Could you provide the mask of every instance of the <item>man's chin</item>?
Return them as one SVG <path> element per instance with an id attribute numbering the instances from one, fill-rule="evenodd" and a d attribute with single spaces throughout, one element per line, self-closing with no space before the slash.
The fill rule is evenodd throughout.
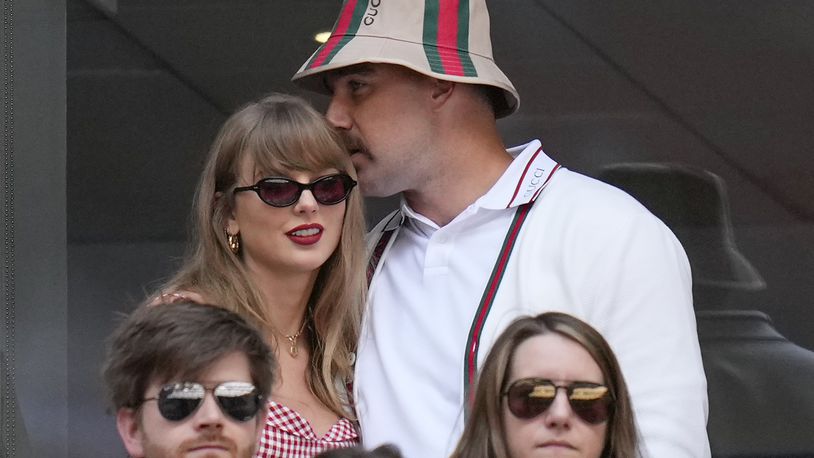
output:
<path id="1" fill-rule="evenodd" d="M 400 191 L 394 190 L 393 182 L 381 177 L 373 177 L 370 167 L 358 166 L 354 164 L 357 171 L 357 179 L 359 191 L 364 197 L 377 198 L 388 198 L 397 195 Z"/>
<path id="2" fill-rule="evenodd" d="M 248 449 L 239 451 L 237 445 L 231 440 L 221 437 L 217 438 L 196 439 L 183 442 L 178 448 L 175 456 L 187 458 L 249 458 L 253 456 L 253 450 Z M 148 456 L 145 458 L 152 458 Z"/>
<path id="3" fill-rule="evenodd" d="M 375 187 L 371 187 L 365 186 L 360 180 L 359 188 L 362 195 L 367 198 L 376 198 L 383 199 L 388 198 L 394 195 L 393 193 L 389 193 L 384 190 Z"/>

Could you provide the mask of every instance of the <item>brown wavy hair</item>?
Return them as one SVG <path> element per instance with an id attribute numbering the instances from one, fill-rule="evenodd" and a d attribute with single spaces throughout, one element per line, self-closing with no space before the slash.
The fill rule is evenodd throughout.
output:
<path id="1" fill-rule="evenodd" d="M 331 167 L 356 179 L 356 172 L 338 134 L 315 109 L 300 97 L 274 93 L 246 105 L 227 119 L 212 145 L 196 191 L 190 245 L 182 266 L 176 274 L 159 289 L 159 293 L 190 291 L 200 294 L 207 302 L 218 304 L 238 313 L 262 327 L 273 327 L 259 291 L 251 281 L 240 254 L 233 254 L 227 245 L 225 229 L 233 204 L 240 164 L 247 157 L 255 163 L 255 168 L 271 175 L 295 171 L 320 171 Z M 352 375 L 352 354 L 356 347 L 366 289 L 364 274 L 364 241 L 365 225 L 362 197 L 355 187 L 347 198 L 343 227 L 338 247 L 320 269 L 309 300 L 306 318 L 311 349 L 311 361 L 306 375 L 311 391 L 338 416 L 352 416 L 341 387 Z M 156 302 L 156 295 L 147 301 Z"/>
<path id="2" fill-rule="evenodd" d="M 142 404 L 146 391 L 151 383 L 162 384 L 171 381 L 195 381 L 214 363 L 233 352 L 239 352 L 247 357 L 252 380 L 261 396 L 268 398 L 277 372 L 276 363 L 271 350 L 259 332 L 239 315 L 223 308 L 204 304 L 174 303 L 158 307 L 140 307 L 121 322 L 110 337 L 106 359 L 102 371 L 111 406 L 115 410 L 122 408 L 136 408 Z"/>
<path id="3" fill-rule="evenodd" d="M 506 328 L 493 345 L 482 367 L 477 384 L 473 404 L 468 416 L 463 434 L 451 458 L 509 458 L 504 424 L 502 395 L 509 380 L 513 356 L 518 346 L 531 337 L 554 333 L 573 341 L 585 348 L 601 369 L 605 381 L 614 399 L 608 424 L 602 458 L 629 458 L 639 456 L 637 431 L 629 395 L 620 367 L 610 347 L 600 333 L 586 323 L 570 315 L 557 312 L 548 312 L 537 316 L 519 318 Z"/>

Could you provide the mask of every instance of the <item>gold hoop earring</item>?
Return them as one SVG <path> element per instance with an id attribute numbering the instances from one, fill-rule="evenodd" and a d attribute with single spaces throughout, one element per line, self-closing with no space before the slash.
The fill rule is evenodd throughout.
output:
<path id="1" fill-rule="evenodd" d="M 226 231 L 227 244 L 231 252 L 236 255 L 239 252 L 240 246 L 239 234 L 230 234 Z"/>

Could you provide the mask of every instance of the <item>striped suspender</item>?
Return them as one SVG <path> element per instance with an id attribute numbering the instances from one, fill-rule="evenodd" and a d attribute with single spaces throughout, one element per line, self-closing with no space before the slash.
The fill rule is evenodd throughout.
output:
<path id="1" fill-rule="evenodd" d="M 383 231 L 376 235 L 379 237 L 368 261 L 367 272 L 367 282 L 369 287 L 378 264 L 392 236 L 400 226 L 402 217 L 401 210 L 395 210 L 389 217 L 389 219 L 382 230 Z M 397 218 L 399 221 L 397 225 L 396 222 Z"/>
<path id="2" fill-rule="evenodd" d="M 367 281 L 369 286 L 376 269 L 376 268 L 389 241 L 395 231 L 394 229 L 389 229 L 380 234 L 380 237 L 369 259 L 367 270 Z"/>
<path id="3" fill-rule="evenodd" d="M 492 306 L 520 230 L 528 215 L 534 203 L 560 166 L 556 164 L 552 169 L 548 176 L 530 201 L 519 206 L 515 213 L 513 220 L 507 232 L 501 249 L 471 325 L 466 347 L 464 374 L 464 397 L 465 401 L 464 412 L 467 413 L 474 397 L 474 383 L 476 379 L 478 351 L 484 325 Z"/>
<path id="4" fill-rule="evenodd" d="M 501 249 L 471 325 L 466 347 L 466 354 L 464 374 L 464 392 L 466 403 L 466 411 L 471 403 L 474 393 L 472 389 L 476 377 L 478 348 L 484 324 L 489 313 L 516 241 L 520 230 L 531 208 L 535 201 L 533 200 L 518 207 L 512 222 L 507 232 Z"/>
<path id="5" fill-rule="evenodd" d="M 394 224 L 396 217 L 401 221 L 401 211 L 396 209 L 390 216 L 388 221 L 384 226 L 383 230 L 378 235 L 378 239 L 368 261 L 367 269 L 366 273 L 368 286 L 370 285 L 373 275 L 386 247 L 392 236 L 396 231 L 400 224 Z M 350 405 L 354 405 L 353 394 L 353 381 L 347 381 L 346 384 Z M 355 364 L 355 356 L 354 361 Z"/>

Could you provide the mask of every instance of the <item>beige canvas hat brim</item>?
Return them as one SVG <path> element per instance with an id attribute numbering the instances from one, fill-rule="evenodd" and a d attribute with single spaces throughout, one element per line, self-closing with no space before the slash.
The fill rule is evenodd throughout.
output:
<path id="1" fill-rule="evenodd" d="M 499 88 L 504 98 L 495 107 L 497 117 L 507 116 L 518 109 L 519 97 L 514 86 L 493 60 L 486 7 L 484 0 L 461 1 L 459 11 L 446 11 L 440 0 L 408 0 L 387 2 L 372 0 L 346 0 L 331 36 L 328 41 L 317 49 L 291 79 L 300 86 L 317 92 L 328 93 L 323 78 L 324 72 L 362 63 L 382 63 L 400 65 L 430 77 L 463 83 L 485 85 Z M 378 5 L 375 16 L 371 16 L 371 5 Z"/>

